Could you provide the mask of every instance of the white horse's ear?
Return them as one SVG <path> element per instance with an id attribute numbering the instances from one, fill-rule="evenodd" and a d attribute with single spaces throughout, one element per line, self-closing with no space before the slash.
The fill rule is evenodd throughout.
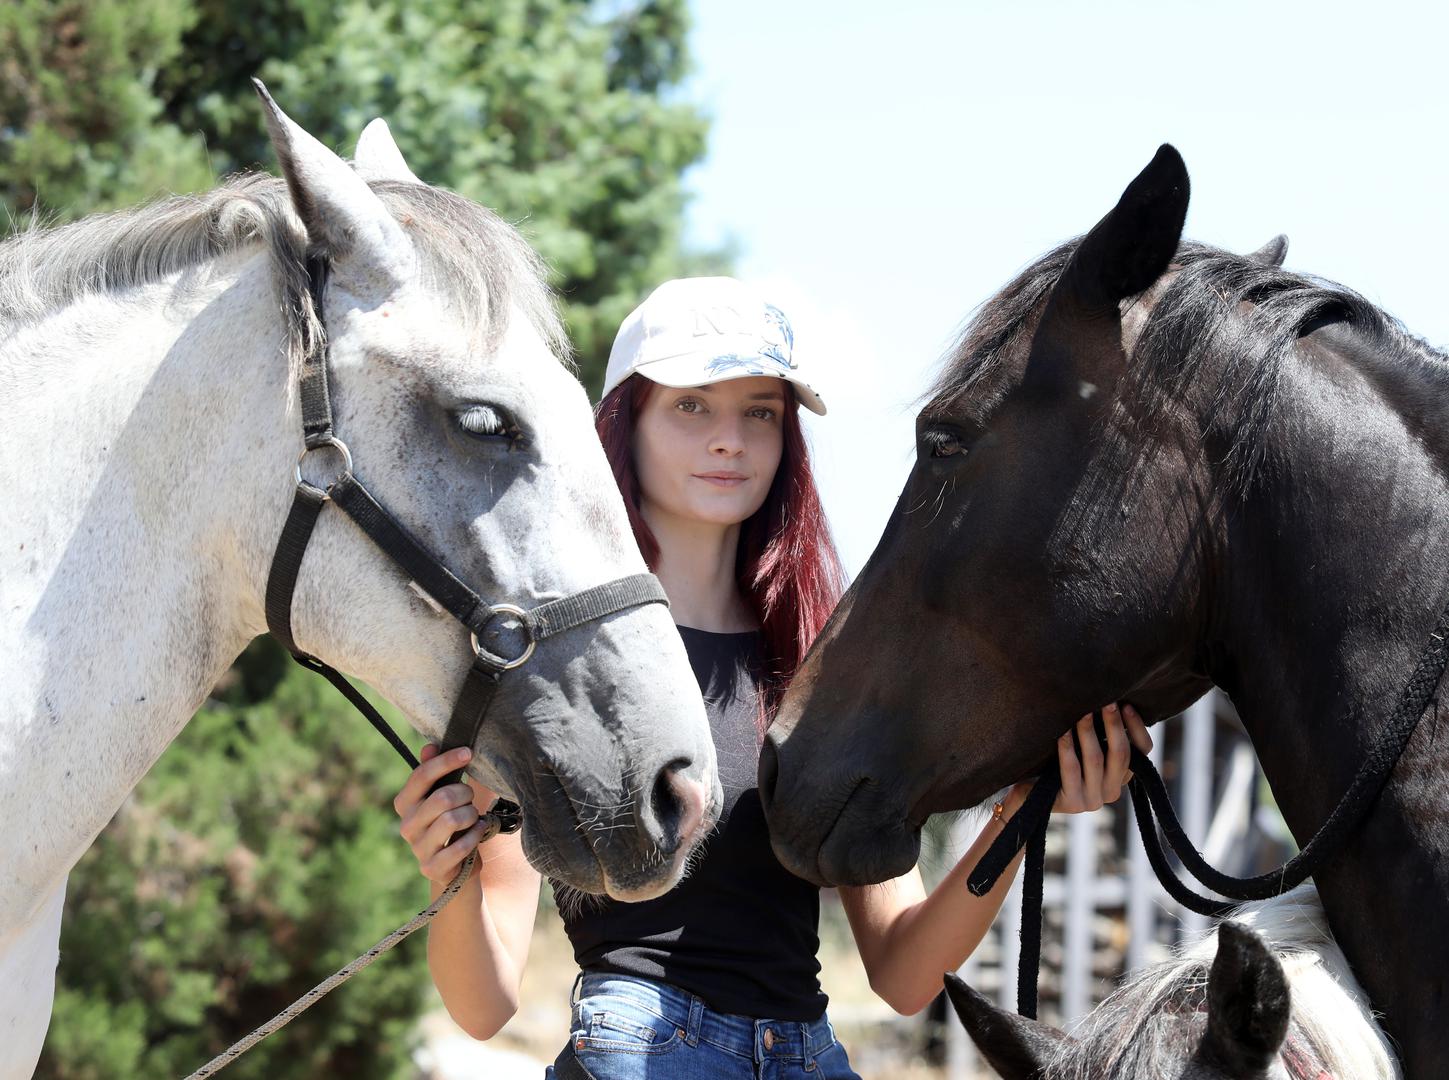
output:
<path id="1" fill-rule="evenodd" d="M 372 120 L 364 129 L 358 140 L 354 156 L 354 168 L 366 179 L 418 183 L 423 183 L 410 169 L 395 141 L 385 120 L 379 117 Z"/>
<path id="2" fill-rule="evenodd" d="M 1247 256 L 1249 260 L 1272 267 L 1282 267 L 1286 258 L 1289 241 L 1285 234 L 1279 234 L 1269 241 L 1258 250 Z"/>
<path id="3" fill-rule="evenodd" d="M 358 296 L 389 297 L 416 275 L 415 250 L 400 226 L 361 177 L 340 158 L 297 125 L 280 110 L 260 80 L 252 80 L 263 104 L 269 133 L 296 210 L 305 227 L 311 244 L 331 256 L 333 280 Z"/>

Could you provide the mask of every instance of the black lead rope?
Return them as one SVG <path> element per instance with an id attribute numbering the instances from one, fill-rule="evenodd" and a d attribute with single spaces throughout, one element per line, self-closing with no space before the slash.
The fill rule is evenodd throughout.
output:
<path id="1" fill-rule="evenodd" d="M 308 544 L 323 507 L 332 501 L 430 598 L 471 632 L 473 656 L 439 748 L 444 752 L 461 747 L 473 748 L 504 673 L 528 662 L 539 642 L 612 614 L 646 604 L 669 602 L 654 574 L 633 574 L 527 610 L 510 604 L 489 604 L 457 577 L 379 503 L 353 473 L 351 454 L 334 432 L 327 368 L 328 349 L 323 314 L 323 294 L 329 273 L 328 260 L 318 255 L 307 259 L 308 299 L 322 329 L 318 340 L 311 342 L 300 364 L 299 386 L 304 440 L 303 456 L 327 448 L 341 457 L 341 472 L 323 489 L 303 479 L 299 458 L 294 497 L 273 558 L 266 589 L 265 608 L 269 630 L 301 665 L 327 678 L 368 720 L 413 770 L 419 762 L 379 713 L 339 671 L 299 648 L 291 624 L 292 598 Z M 500 798 L 486 816 L 494 832 L 514 832 L 522 824 L 519 805 Z M 498 656 L 482 643 L 493 627 L 523 634 L 524 644 L 515 657 Z M 462 780 L 463 770 L 455 770 L 436 782 L 433 789 Z"/>
<path id="2" fill-rule="evenodd" d="M 1209 865 L 1187 836 L 1174 811 L 1164 782 L 1150 759 L 1133 746 L 1130 761 L 1133 778 L 1129 784 L 1134 816 L 1150 864 L 1169 895 L 1186 909 L 1211 917 L 1220 917 L 1239 903 L 1278 897 L 1314 875 L 1341 846 L 1351 831 L 1362 823 L 1382 791 L 1422 716 L 1430 707 L 1449 660 L 1449 610 L 1445 608 L 1384 729 L 1379 734 L 1334 810 L 1301 851 L 1277 870 L 1244 879 L 1226 874 Z M 1055 771 L 1041 774 L 1024 803 L 972 870 L 967 883 L 972 894 L 982 897 L 991 890 L 1023 846 L 1027 847 L 1022 900 L 1021 949 L 1018 972 L 1018 1012 L 1035 1019 L 1041 940 L 1041 910 L 1046 828 L 1061 779 Z M 1162 836 L 1192 879 L 1229 899 L 1222 900 L 1200 895 L 1177 876 L 1162 845 Z"/>

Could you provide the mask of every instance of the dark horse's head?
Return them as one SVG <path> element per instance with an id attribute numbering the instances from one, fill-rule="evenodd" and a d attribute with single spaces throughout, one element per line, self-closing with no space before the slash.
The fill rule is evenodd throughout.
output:
<path id="1" fill-rule="evenodd" d="M 790 689 L 762 754 L 760 784 L 777 854 L 798 875 L 832 885 L 874 882 L 904 873 L 917 859 L 920 826 L 931 812 L 970 807 L 1050 761 L 1055 740 L 1079 716 L 1113 700 L 1131 700 L 1149 721 L 1181 711 L 1212 684 L 1206 655 L 1217 502 L 1232 483 L 1251 483 L 1259 440 L 1251 437 L 1271 397 L 1269 352 L 1288 349 L 1315 317 L 1357 299 L 1279 271 L 1276 243 L 1250 258 L 1179 242 L 1190 193 L 1186 168 L 1175 149 L 1164 145 L 1092 231 L 1043 257 L 980 309 L 918 421 L 916 462 L 875 552 L 813 648 Z M 1274 297 L 1268 328 L 1239 325 L 1238 313 Z M 1207 372 L 1206 353 L 1228 359 Z M 1254 334 L 1251 350 L 1233 337 Z"/>
<path id="2" fill-rule="evenodd" d="M 1198 435 L 1184 416 L 1133 414 L 1123 396 L 1130 352 L 1151 295 L 1124 307 L 1159 281 L 1176 254 L 1188 202 L 1188 176 L 1178 152 L 1165 145 L 1088 236 L 1050 252 L 981 310 L 917 425 L 918 459 L 877 548 L 816 644 L 785 700 L 762 757 L 761 785 L 778 854 L 795 873 L 828 883 L 863 883 L 902 874 L 917 861 L 919 827 L 930 812 L 972 805 L 1036 770 L 1072 719 L 1110 700 L 1131 699 L 1145 714 L 1174 712 L 1203 692 L 1206 682 L 1183 671 L 1198 583 L 1190 553 L 1202 492 L 1189 448 Z M 1157 447 L 1155 461 L 1134 462 L 1127 441 L 1103 438 L 1106 428 L 1148 427 Z M 1120 487 L 1131 474 L 1130 499 L 1102 484 Z"/>

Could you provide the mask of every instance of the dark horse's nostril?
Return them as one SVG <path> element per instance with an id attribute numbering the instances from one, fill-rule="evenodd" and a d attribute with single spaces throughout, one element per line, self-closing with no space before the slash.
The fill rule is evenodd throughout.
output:
<path id="1" fill-rule="evenodd" d="M 778 777 L 778 752 L 772 735 L 767 733 L 760 754 L 758 769 L 758 791 L 762 806 L 767 815 L 770 810 Z"/>

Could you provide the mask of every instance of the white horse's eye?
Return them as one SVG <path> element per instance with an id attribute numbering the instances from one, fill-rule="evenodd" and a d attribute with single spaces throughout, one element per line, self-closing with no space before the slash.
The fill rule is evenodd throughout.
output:
<path id="1" fill-rule="evenodd" d="M 476 405 L 467 409 L 460 414 L 458 422 L 463 429 L 471 434 L 481 436 L 507 437 L 512 434 L 512 426 L 497 409 L 484 405 Z"/>

